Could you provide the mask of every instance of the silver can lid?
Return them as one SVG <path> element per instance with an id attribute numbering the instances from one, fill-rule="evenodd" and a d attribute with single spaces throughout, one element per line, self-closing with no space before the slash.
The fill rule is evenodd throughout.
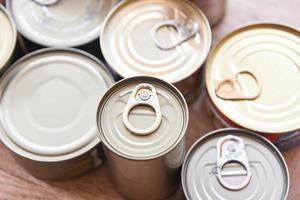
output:
<path id="1" fill-rule="evenodd" d="M 101 140 L 105 146 L 117 154 L 128 159 L 143 160 L 155 158 L 165 154 L 177 146 L 183 140 L 188 124 L 188 109 L 184 98 L 176 88 L 170 84 L 159 79 L 148 77 L 133 77 L 121 81 L 117 83 L 103 96 L 98 109 L 97 118 L 98 128 Z"/>
<path id="2" fill-rule="evenodd" d="M 289 175 L 286 163 L 280 153 L 273 144 L 262 137 L 251 132 L 238 129 L 222 129 L 213 132 L 201 138 L 193 145 L 188 154 L 184 163 L 182 171 L 182 183 L 185 195 L 190 200 L 211 199 L 238 200 L 243 199 L 254 200 L 259 199 L 263 200 L 276 199 L 286 199 L 288 193 L 289 183 Z"/>
<path id="3" fill-rule="evenodd" d="M 211 47 L 211 32 L 209 24 L 204 14 L 195 6 L 192 3 L 185 0 L 141 0 L 137 1 L 129 0 L 121 3 L 112 10 L 105 20 L 101 33 L 100 40 L 102 52 L 106 60 L 113 69 L 121 76 L 125 78 L 141 75 L 156 77 L 172 83 L 176 83 L 190 76 L 200 68 L 205 60 Z"/>
<path id="4" fill-rule="evenodd" d="M 84 149 L 93 147 L 100 142 L 97 133 L 95 119 L 98 102 L 109 86 L 113 84 L 113 79 L 104 66 L 95 59 L 87 54 L 77 50 L 67 49 L 55 49 L 57 48 L 37 51 L 24 57 L 12 66 L 3 76 L 0 83 L 0 121 L 1 139 L 13 152 L 32 159 L 44 161 L 56 161 L 65 159 L 79 154 Z"/>
<path id="5" fill-rule="evenodd" d="M 79 0 L 7 0 L 6 4 L 12 15 L 16 23 L 19 32 L 28 39 L 38 44 L 45 46 L 69 46 L 71 47 L 83 45 L 97 39 L 99 36 L 102 23 L 109 12 L 118 2 L 117 0 L 89 0 L 85 1 Z"/>

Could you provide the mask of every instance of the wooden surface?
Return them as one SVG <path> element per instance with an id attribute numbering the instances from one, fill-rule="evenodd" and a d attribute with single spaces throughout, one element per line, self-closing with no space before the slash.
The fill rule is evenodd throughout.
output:
<path id="1" fill-rule="evenodd" d="M 29 200 L 41 199 L 52 200 L 110 200 L 119 200 L 124 199 L 115 190 L 110 181 L 108 173 L 108 166 L 105 164 L 100 168 L 82 177 L 73 180 L 61 182 L 43 181 L 37 179 L 31 176 L 20 167 L 13 159 L 6 148 L 1 143 L 0 148 L 0 200 L 12 200 L 16 199 Z M 225 19 L 213 29 L 214 43 L 226 34 L 236 28 L 256 21 L 271 21 L 285 23 L 300 28 L 300 0 L 228 0 L 227 11 Z M 205 133 L 212 130 L 211 120 L 207 115 L 200 98 L 190 106 L 190 126 L 187 135 L 189 146 L 198 138 Z M 300 200 L 300 170 L 298 169 L 300 165 L 300 146 L 283 153 L 289 167 L 291 182 L 288 200 Z M 173 196 L 170 200 L 181 199 Z"/>

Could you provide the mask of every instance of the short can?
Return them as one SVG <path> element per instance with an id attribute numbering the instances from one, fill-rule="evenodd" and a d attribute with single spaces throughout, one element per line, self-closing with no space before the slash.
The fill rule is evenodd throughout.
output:
<path id="1" fill-rule="evenodd" d="M 200 88 L 201 67 L 206 59 L 211 46 L 211 30 L 208 21 L 205 16 L 198 7 L 194 6 L 191 2 L 184 0 L 141 0 L 139 1 L 130 0 L 122 2 L 110 12 L 104 22 L 100 36 L 100 42 L 103 55 L 105 59 L 118 78 L 125 78 L 142 75 L 156 77 L 173 84 L 179 89 L 189 102 L 199 94 Z"/>
<path id="2" fill-rule="evenodd" d="M 184 162 L 182 170 L 182 185 L 186 199 L 191 200 L 221 199 L 228 200 L 238 200 L 243 199 L 254 200 L 258 199 L 263 200 L 286 200 L 289 189 L 289 172 L 285 160 L 281 154 L 273 144 L 263 137 L 252 132 L 241 129 L 228 128 L 214 131 L 199 139 L 190 149 Z"/>
<path id="3" fill-rule="evenodd" d="M 9 66 L 15 57 L 17 38 L 17 33 L 15 24 L 12 19 L 10 15 L 5 8 L 5 7 L 0 4 L 0 25 L 1 29 L 0 44 L 0 74 L 2 74 L 5 69 Z"/>
<path id="4" fill-rule="evenodd" d="M 113 78 L 106 68 L 94 57 L 82 51 L 69 48 L 50 48 L 30 53 L 13 64 L 3 75 L 0 80 L 0 127 L 1 133 L 0 137 L 3 143 L 10 149 L 16 160 L 29 172 L 36 177 L 46 179 L 65 179 L 74 177 L 80 175 L 97 167 L 102 163 L 103 153 L 97 133 L 95 118 L 99 100 L 113 82 Z"/>
<path id="5" fill-rule="evenodd" d="M 129 199 L 138 200 L 143 199 L 154 200 L 166 198 L 178 189 L 180 181 L 180 171 L 186 153 L 185 138 L 188 122 L 188 108 L 183 96 L 174 86 L 162 80 L 153 77 L 139 76 L 121 80 L 109 89 L 100 102 L 97 114 L 97 123 L 100 136 L 109 167 L 113 182 L 119 192 Z"/>
<path id="6" fill-rule="evenodd" d="M 23 37 L 24 46 L 25 51 L 30 51 L 38 49 L 42 47 L 78 47 L 98 56 L 100 52 L 99 45 L 99 35 L 102 23 L 108 13 L 118 2 L 118 0 L 92 0 L 88 1 L 76 0 L 6 0 L 6 5 L 14 19 L 18 30 Z"/>
<path id="7" fill-rule="evenodd" d="M 192 2 L 200 8 L 204 13 L 206 15 L 211 26 L 213 26 L 219 23 L 224 17 L 226 9 L 226 0 L 189 0 Z"/>
<path id="8" fill-rule="evenodd" d="M 213 50 L 210 55 L 206 64 L 205 79 L 207 94 L 207 101 L 212 112 L 225 126 L 229 126 L 243 128 L 257 132 L 265 136 L 275 143 L 284 139 L 287 145 L 299 143 L 300 137 L 299 133 L 300 127 L 300 89 L 300 67 L 299 63 L 300 41 L 300 30 L 284 25 L 268 23 L 261 23 L 259 24 L 254 24 L 243 27 L 231 33 L 221 40 Z M 285 140 L 289 138 L 297 138 L 298 142 L 289 143 Z M 293 137 L 286 137 L 292 133 Z"/>

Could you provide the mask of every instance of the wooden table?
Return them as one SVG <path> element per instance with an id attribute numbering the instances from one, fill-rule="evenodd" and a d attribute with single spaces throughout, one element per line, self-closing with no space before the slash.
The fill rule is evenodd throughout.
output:
<path id="1" fill-rule="evenodd" d="M 31 176 L 20 167 L 13 159 L 6 148 L 1 143 L 0 148 L 0 200 L 12 200 L 16 199 L 29 200 L 41 199 L 50 200 L 68 200 L 119 200 L 124 198 L 114 189 L 108 174 L 108 167 L 105 163 L 101 168 L 90 173 L 82 177 L 73 180 L 62 182 L 45 181 L 39 180 Z M 284 23 L 300 28 L 300 0 L 228 0 L 227 14 L 224 20 L 213 29 L 214 43 L 234 29 L 243 25 L 258 21 L 272 21 Z M 190 108 L 190 126 L 188 132 L 188 145 L 190 146 L 197 138 L 213 129 L 210 118 L 207 115 L 201 98 L 200 98 L 192 104 Z M 300 145 L 283 153 L 289 167 L 291 182 L 288 200 L 300 200 L 300 170 L 296 168 L 300 167 Z M 171 200 L 180 199 L 172 196 Z"/>

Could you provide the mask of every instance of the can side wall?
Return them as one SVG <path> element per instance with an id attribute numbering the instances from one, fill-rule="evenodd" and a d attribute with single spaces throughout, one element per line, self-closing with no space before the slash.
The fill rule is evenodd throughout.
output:
<path id="1" fill-rule="evenodd" d="M 94 169 L 100 167 L 104 160 L 104 155 L 102 147 L 99 143 L 98 145 L 93 148 L 85 153 L 77 157 L 67 160 L 55 162 L 45 162 L 33 160 L 23 157 L 13 152 L 11 152 L 14 158 L 24 169 L 32 175 L 36 177 L 41 179 L 52 180 L 65 180 L 79 176 L 84 174 Z"/>
<path id="2" fill-rule="evenodd" d="M 128 199 L 137 200 L 145 199 L 152 200 L 164 199 L 174 193 L 179 188 L 181 169 L 182 164 L 184 160 L 186 152 L 185 141 L 184 138 L 175 148 L 164 156 L 149 160 L 132 160 L 121 157 L 104 146 L 104 150 L 109 166 L 111 177 L 116 189 Z"/>

